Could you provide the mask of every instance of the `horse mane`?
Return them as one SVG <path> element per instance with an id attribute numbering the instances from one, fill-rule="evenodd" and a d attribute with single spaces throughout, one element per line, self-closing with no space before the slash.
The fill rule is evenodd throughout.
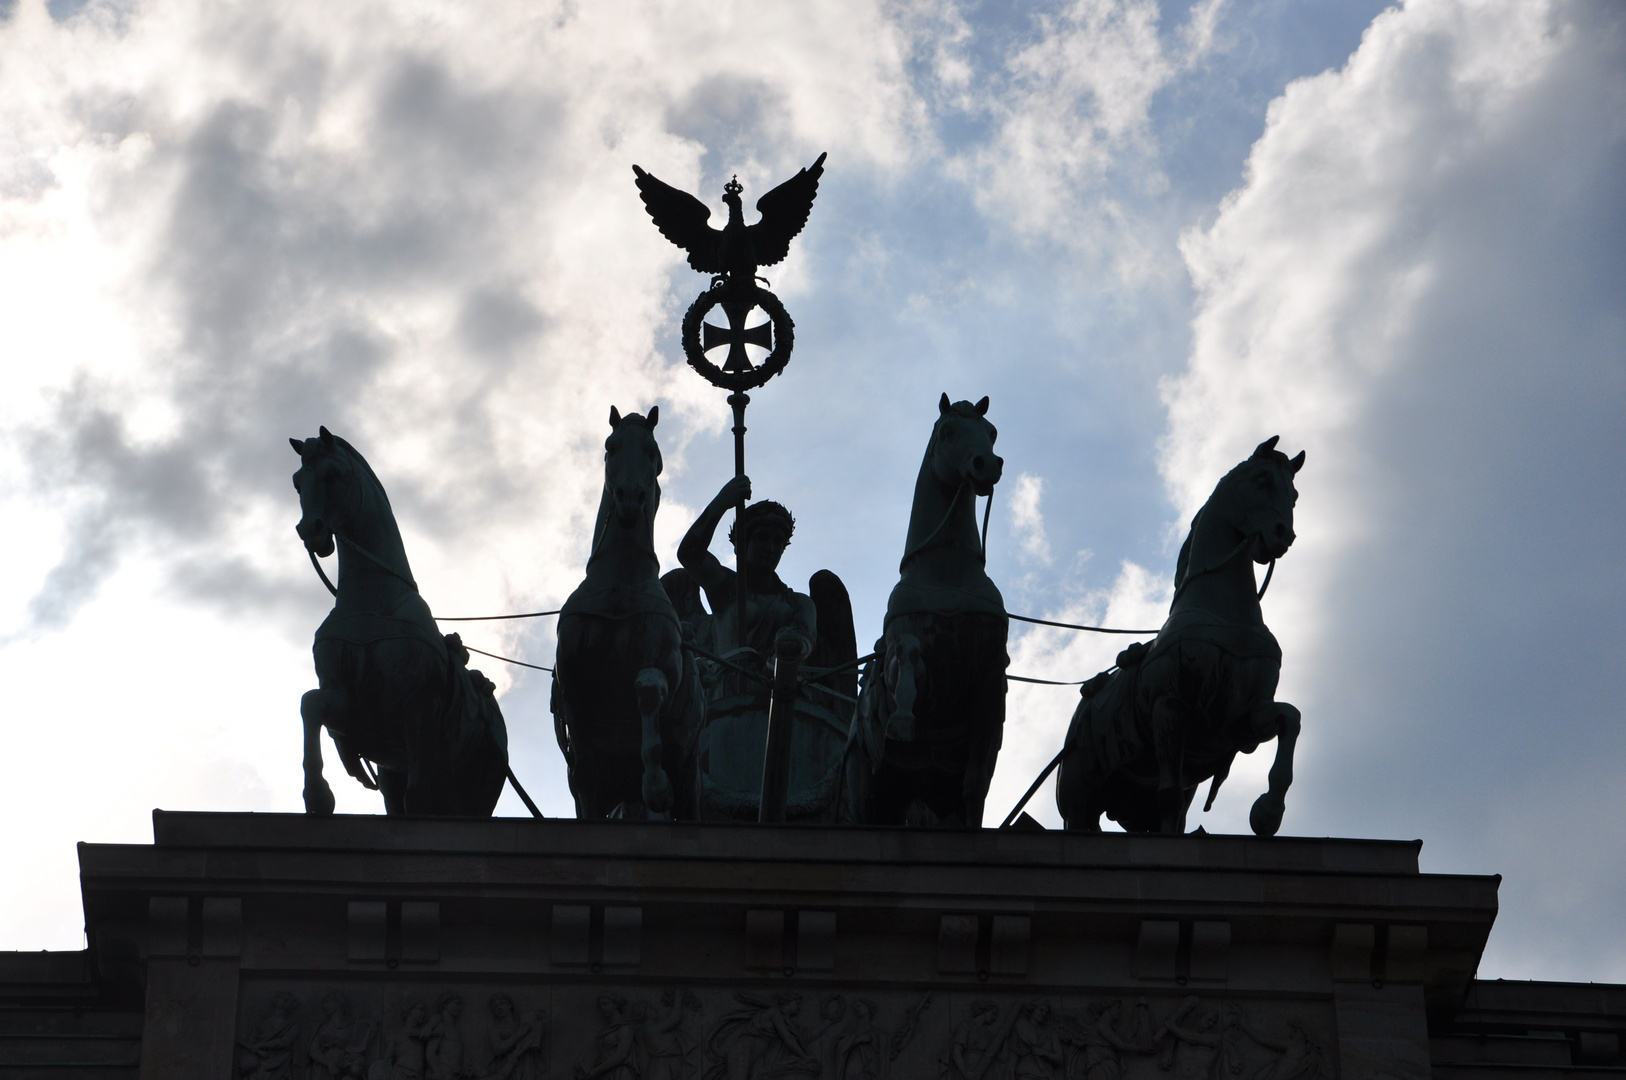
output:
<path id="1" fill-rule="evenodd" d="M 393 516 L 393 511 L 385 488 L 365 458 L 355 447 L 342 437 L 335 435 L 331 437 L 335 446 L 342 450 L 349 463 L 357 467 L 364 478 L 370 482 L 373 491 L 382 502 L 386 512 Z"/>

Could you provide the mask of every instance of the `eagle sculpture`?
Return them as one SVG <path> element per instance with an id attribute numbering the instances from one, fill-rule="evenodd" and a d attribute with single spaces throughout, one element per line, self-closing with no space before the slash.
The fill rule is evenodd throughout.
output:
<path id="1" fill-rule="evenodd" d="M 694 269 L 737 287 L 753 285 L 758 268 L 779 263 L 788 253 L 790 241 L 802 230 L 808 219 L 827 154 L 822 152 L 815 163 L 765 194 L 756 204 L 762 220 L 748 227 L 743 223 L 741 187 L 735 176 L 725 187 L 723 200 L 729 209 L 728 221 L 720 231 L 707 224 L 712 212 L 699 199 L 667 184 L 633 164 L 636 182 L 646 209 L 663 236 L 688 253 L 688 262 Z"/>

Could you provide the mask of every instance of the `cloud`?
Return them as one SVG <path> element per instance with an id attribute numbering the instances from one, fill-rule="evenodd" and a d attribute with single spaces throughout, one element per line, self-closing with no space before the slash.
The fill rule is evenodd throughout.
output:
<path id="1" fill-rule="evenodd" d="M 1044 482 L 1041 477 L 1023 473 L 1016 477 L 1011 500 L 1012 525 L 1018 533 L 1021 550 L 1027 558 L 1048 565 L 1052 560 L 1049 543 L 1045 533 L 1041 504 Z"/>
<path id="2" fill-rule="evenodd" d="M 1626 393 L 1626 300 L 1614 282 L 1626 279 L 1626 17 L 1613 7 L 1558 3 L 1506 5 L 1420 0 L 1379 16 L 1344 69 L 1294 83 L 1272 106 L 1243 183 L 1182 247 L 1199 296 L 1189 370 L 1164 386 L 1170 419 L 1162 466 L 1178 507 L 1189 517 L 1222 472 L 1268 434 L 1309 455 L 1299 479 L 1298 545 L 1280 565 L 1265 615 L 1286 649 L 1281 696 L 1302 706 L 1306 728 L 1287 827 L 1293 831 L 1426 837 L 1425 866 L 1505 875 L 1502 922 L 1485 961 L 1493 975 L 1600 978 L 1626 976 L 1626 930 L 1607 913 L 1626 882 L 1626 815 L 1599 787 L 1598 761 L 1622 761 L 1626 590 L 1618 565 Z"/>
<path id="3" fill-rule="evenodd" d="M 1187 22 L 1176 30 L 1174 56 L 1160 31 L 1160 10 L 1154 0 L 1073 0 L 1056 12 L 1037 14 L 1038 38 L 1006 59 L 1002 91 L 983 103 L 995 117 L 996 133 L 965 164 L 977 185 L 977 199 L 985 212 L 1007 218 L 1021 234 L 1107 258 L 1122 281 L 1139 285 L 1167 258 L 1155 253 L 1154 218 L 1144 212 L 1145 200 L 1166 190 L 1150 118 L 1154 95 L 1211 49 L 1223 0 L 1209 0 L 1193 5 Z"/>
<path id="4" fill-rule="evenodd" d="M 524 566 L 488 561 L 511 585 L 554 596 L 567 586 L 582 521 L 596 502 L 595 464 L 606 402 L 694 415 L 704 397 L 697 379 L 674 377 L 653 344 L 672 314 L 665 284 L 679 257 L 649 226 L 632 193 L 628 161 L 638 159 L 684 184 L 721 177 L 720 152 L 760 186 L 840 136 L 847 167 L 889 168 L 907 156 L 917 116 L 889 25 L 864 3 L 762 13 L 726 3 L 664 14 L 633 4 L 474 13 L 457 5 L 255 6 L 169 1 L 125 13 L 97 2 L 60 24 L 39 3 L 23 3 L 1 30 L 0 125 L 9 133 L 0 214 L 9 242 L 0 275 L 21 282 L 65 233 L 82 239 L 53 293 L 109 315 L 104 333 L 58 332 L 59 313 L 27 310 L 44 289 L 25 285 L 1 301 L 11 350 L 29 359 L 7 378 L 14 451 L 23 455 L 36 496 L 71 503 L 69 542 L 32 606 L 35 629 L 62 625 L 124 556 L 141 550 L 185 565 L 209 552 L 235 561 L 237 574 L 189 577 L 191 591 L 235 604 L 244 587 L 269 594 L 288 583 L 285 523 L 274 548 L 235 526 L 273 506 L 289 514 L 291 457 L 271 450 L 326 423 L 375 461 L 408 530 L 411 555 L 432 564 L 504 547 L 521 531 L 550 557 Z M 737 47 L 764 34 L 778 44 L 766 52 Z M 475 591 L 496 594 L 499 574 L 488 573 Z"/>
<path id="5" fill-rule="evenodd" d="M 6 787 L 0 807 L 12 819 L 51 806 L 50 826 L 8 838 L 7 858 L 29 890 L 0 896 L 0 941 L 77 947 L 74 840 L 142 840 L 151 806 L 298 810 L 298 696 L 313 683 L 307 640 L 328 606 L 291 528 L 298 515 L 287 439 L 326 426 L 357 444 L 388 487 L 416 577 L 437 612 L 471 614 L 553 607 L 578 581 L 597 500 L 608 409 L 662 405 L 669 480 L 682 476 L 687 441 L 722 424 L 711 391 L 664 353 L 683 296 L 700 286 L 638 204 L 629 165 L 636 161 L 711 199 L 732 170 L 758 193 L 831 148 L 845 178 L 889 175 L 915 154 L 921 113 L 903 74 L 899 33 L 872 4 L 526 5 L 477 10 L 458 4 L 91 3 L 59 23 L 40 0 L 21 0 L 0 28 L 0 484 L 8 523 L 29 526 L 4 540 L 8 574 L 0 669 L 11 691 L 7 716 L 30 717 L 16 750 L 34 762 L 74 762 L 71 785 L 49 769 Z M 569 812 L 552 737 L 525 671 L 480 661 L 503 690 L 517 766 L 550 813 Z M 470 645 L 547 663 L 548 627 L 483 623 Z M 669 493 L 659 533 L 666 557 L 690 510 Z M 337 783 L 341 810 L 377 812 L 377 796 Z"/>

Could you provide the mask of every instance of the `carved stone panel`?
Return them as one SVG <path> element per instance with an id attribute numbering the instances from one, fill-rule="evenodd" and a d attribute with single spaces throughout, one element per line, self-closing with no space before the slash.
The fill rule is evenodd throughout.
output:
<path id="1" fill-rule="evenodd" d="M 461 985 L 405 979 L 362 984 L 285 986 L 257 980 L 243 989 L 235 1075 L 253 1080 L 540 1080 L 544 1077 L 617 1080 L 901 1080 L 918 1077 L 948 1080 L 1204 1080 L 1243 1076 L 1252 1080 L 1335 1080 L 1336 1072 L 1331 1004 L 1167 995 L 1157 997 L 1024 995 L 1001 992 L 856 990 L 783 984 L 736 989 L 642 985 Z"/>

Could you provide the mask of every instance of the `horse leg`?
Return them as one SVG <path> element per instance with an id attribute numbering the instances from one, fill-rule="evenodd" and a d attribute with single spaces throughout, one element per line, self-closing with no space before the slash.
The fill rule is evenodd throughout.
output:
<path id="1" fill-rule="evenodd" d="M 969 703 L 971 720 L 966 771 L 962 779 L 962 799 L 965 827 L 981 828 L 987 794 L 1003 739 L 1006 705 L 1006 680 L 1002 677 L 996 680 L 991 678 L 982 680 L 980 690 Z"/>
<path id="2" fill-rule="evenodd" d="M 1076 751 L 1066 753 L 1057 771 L 1055 793 L 1057 808 L 1063 819 L 1065 830 L 1071 832 L 1097 833 L 1101 831 L 1100 818 L 1105 809 L 1105 801 L 1101 778 L 1095 774 Z M 1083 703 L 1072 724 L 1079 725 L 1081 713 L 1088 703 Z M 1064 746 L 1072 743 L 1072 729 Z"/>
<path id="3" fill-rule="evenodd" d="M 672 803 L 671 785 L 664 768 L 659 721 L 669 692 L 668 679 L 660 668 L 648 667 L 641 670 L 635 678 L 634 685 L 640 716 L 642 734 L 640 752 L 643 768 L 641 784 L 641 797 L 652 817 L 664 818 Z"/>
<path id="4" fill-rule="evenodd" d="M 1154 703 L 1152 719 L 1152 736 L 1158 771 L 1156 798 L 1160 819 L 1159 831 L 1165 834 L 1182 835 L 1185 831 L 1188 798 L 1183 777 L 1183 759 L 1185 714 L 1177 699 L 1172 696 L 1162 696 Z"/>
<path id="5" fill-rule="evenodd" d="M 406 773 L 379 766 L 377 773 L 378 787 L 383 797 L 387 816 L 397 817 L 405 815 L 405 801 Z"/>
<path id="6" fill-rule="evenodd" d="M 917 697 L 917 678 L 921 647 L 919 639 L 914 634 L 901 634 L 889 643 L 886 662 L 886 681 L 893 700 L 893 708 L 888 720 L 885 737 L 907 742 L 913 740 L 915 735 L 915 708 Z"/>
<path id="7" fill-rule="evenodd" d="M 1279 702 L 1268 702 L 1256 709 L 1252 719 L 1256 732 L 1273 732 L 1277 741 L 1276 755 L 1268 774 L 1269 788 L 1255 802 L 1250 812 L 1250 825 L 1257 836 L 1274 836 L 1279 829 L 1285 810 L 1285 795 L 1292 781 L 1294 749 L 1301 725 L 1301 714 L 1295 706 Z"/>
<path id="8" fill-rule="evenodd" d="M 321 689 L 314 689 L 303 695 L 300 709 L 304 727 L 304 785 L 303 796 L 307 814 L 318 816 L 329 816 L 334 813 L 336 802 L 330 787 L 323 776 L 323 759 L 320 739 L 329 703 L 329 694 Z"/>

